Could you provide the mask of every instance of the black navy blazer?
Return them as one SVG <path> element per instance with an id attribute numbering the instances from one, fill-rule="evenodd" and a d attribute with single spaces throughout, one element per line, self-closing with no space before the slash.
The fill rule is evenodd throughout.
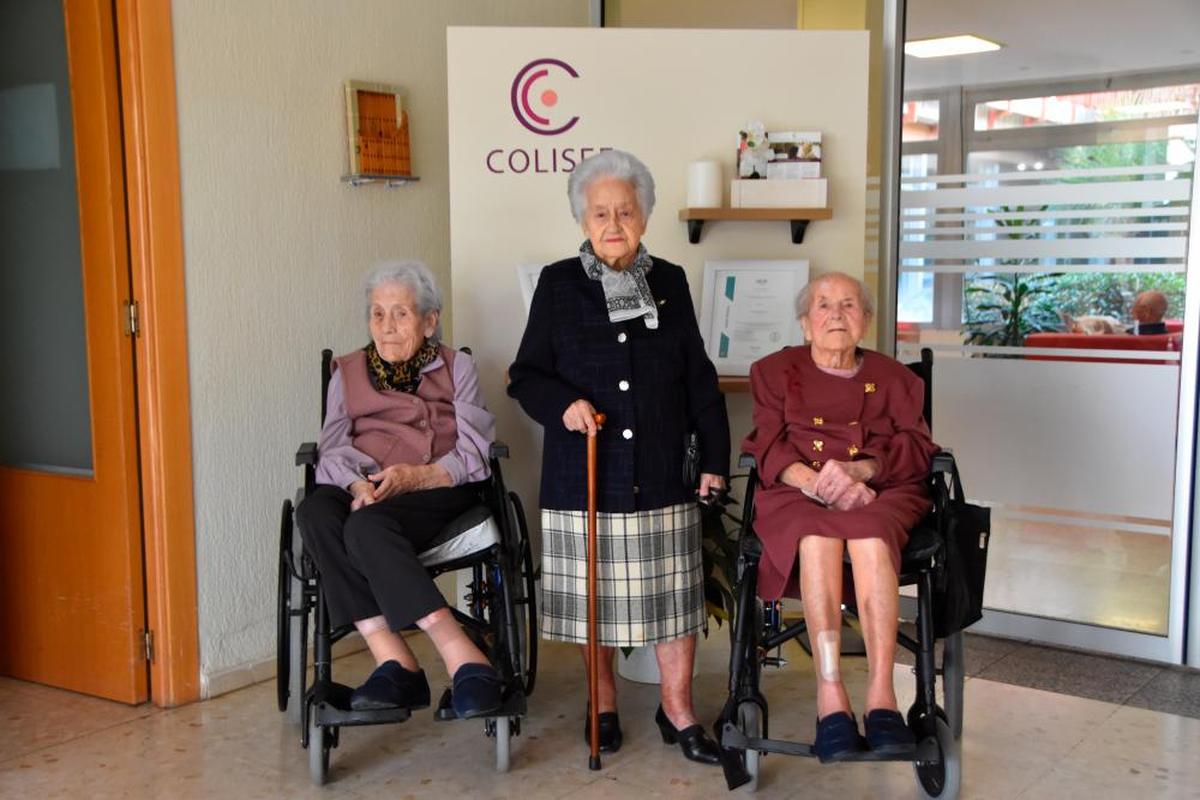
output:
<path id="1" fill-rule="evenodd" d="M 658 305 L 659 328 L 648 330 L 642 317 L 620 323 L 610 323 L 601 282 L 588 278 L 578 256 L 544 267 L 533 297 L 528 322 L 514 363 L 510 366 L 508 393 L 545 429 L 540 500 L 542 509 L 586 510 L 586 436 L 565 429 L 561 417 L 569 405 L 582 397 L 608 418 L 598 437 L 598 510 L 613 513 L 656 509 L 690 499 L 694 492 L 683 485 L 682 473 L 686 433 L 698 430 L 701 448 L 700 471 L 725 476 L 729 475 L 730 433 L 724 397 L 719 390 L 716 371 L 705 351 L 683 268 L 655 257 L 646 279 Z"/>

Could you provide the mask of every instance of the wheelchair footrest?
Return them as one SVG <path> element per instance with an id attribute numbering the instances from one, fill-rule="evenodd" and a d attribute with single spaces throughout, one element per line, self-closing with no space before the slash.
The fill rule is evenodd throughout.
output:
<path id="1" fill-rule="evenodd" d="M 765 753 L 774 753 L 804 757 L 815 757 L 811 744 L 773 739 L 765 739 L 745 736 L 732 722 L 726 722 L 723 728 L 720 743 L 722 747 L 739 750 L 753 750 Z M 918 759 L 924 762 L 937 760 L 936 744 L 926 741 L 906 752 L 882 754 L 869 750 L 848 754 L 837 762 L 869 762 L 894 761 L 911 762 Z M 932 746 L 933 753 L 928 752 Z"/>
<path id="2" fill-rule="evenodd" d="M 527 712 L 527 704 L 524 692 L 519 690 L 514 690 L 507 693 L 503 699 L 501 708 L 494 714 L 478 718 L 485 719 L 499 717 L 518 717 L 525 716 Z M 448 686 L 442 694 L 434 714 L 435 721 L 450 721 L 459 719 L 452 706 L 452 692 Z"/>
<path id="3" fill-rule="evenodd" d="M 411 711 L 407 708 L 393 708 L 356 711 L 351 709 L 344 709 L 335 707 L 327 703 L 318 703 L 312 710 L 317 725 L 324 726 L 359 726 L 398 723 L 407 721 L 411 716 Z"/>

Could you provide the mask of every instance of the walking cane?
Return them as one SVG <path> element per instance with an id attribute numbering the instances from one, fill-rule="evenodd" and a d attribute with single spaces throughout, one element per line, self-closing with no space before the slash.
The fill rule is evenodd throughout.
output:
<path id="1" fill-rule="evenodd" d="M 598 708 L 599 692 L 598 675 L 599 653 L 597 625 L 597 457 L 596 432 L 587 434 L 587 464 L 588 524 L 586 549 L 587 559 L 587 660 L 588 668 L 590 752 L 589 770 L 599 770 L 601 766 L 599 751 L 599 712 Z M 605 423 L 605 414 L 596 413 L 594 419 L 597 429 Z"/>

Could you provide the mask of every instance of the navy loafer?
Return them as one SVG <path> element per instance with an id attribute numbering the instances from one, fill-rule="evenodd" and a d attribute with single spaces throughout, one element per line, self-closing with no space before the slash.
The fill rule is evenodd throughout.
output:
<path id="1" fill-rule="evenodd" d="M 863 740 L 858 731 L 856 722 L 853 716 L 846 712 L 838 711 L 817 720 L 816 727 L 816 738 L 812 748 L 821 763 L 829 763 L 843 760 L 849 755 L 863 751 L 864 747 Z"/>
<path id="2" fill-rule="evenodd" d="M 365 683 L 351 694 L 350 703 L 352 710 L 373 710 L 403 707 L 414 709 L 428 707 L 430 703 L 430 688 L 423 670 L 409 671 L 393 659 L 377 667 Z"/>
<path id="3" fill-rule="evenodd" d="M 867 744 L 871 751 L 886 755 L 902 755 L 914 752 L 916 744 L 915 738 L 899 711 L 887 709 L 876 709 L 868 712 L 864 719 Z"/>
<path id="4" fill-rule="evenodd" d="M 492 666 L 487 664 L 465 664 L 456 671 L 452 680 L 452 707 L 459 718 L 465 719 L 493 715 L 502 707 L 502 685 L 498 674 Z"/>

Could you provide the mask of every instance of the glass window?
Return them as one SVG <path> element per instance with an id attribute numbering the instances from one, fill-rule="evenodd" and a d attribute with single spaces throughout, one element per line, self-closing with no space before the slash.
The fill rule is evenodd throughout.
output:
<path id="1" fill-rule="evenodd" d="M 974 110 L 974 130 L 978 131 L 1150 119 L 1186 115 L 1195 116 L 1200 108 L 1200 83 L 1174 86 L 1007 99 L 995 99 L 977 103 Z"/>
<path id="2" fill-rule="evenodd" d="M 902 116 L 902 142 L 931 141 L 938 140 L 939 134 L 940 103 L 936 100 L 918 100 L 904 102 Z"/>

